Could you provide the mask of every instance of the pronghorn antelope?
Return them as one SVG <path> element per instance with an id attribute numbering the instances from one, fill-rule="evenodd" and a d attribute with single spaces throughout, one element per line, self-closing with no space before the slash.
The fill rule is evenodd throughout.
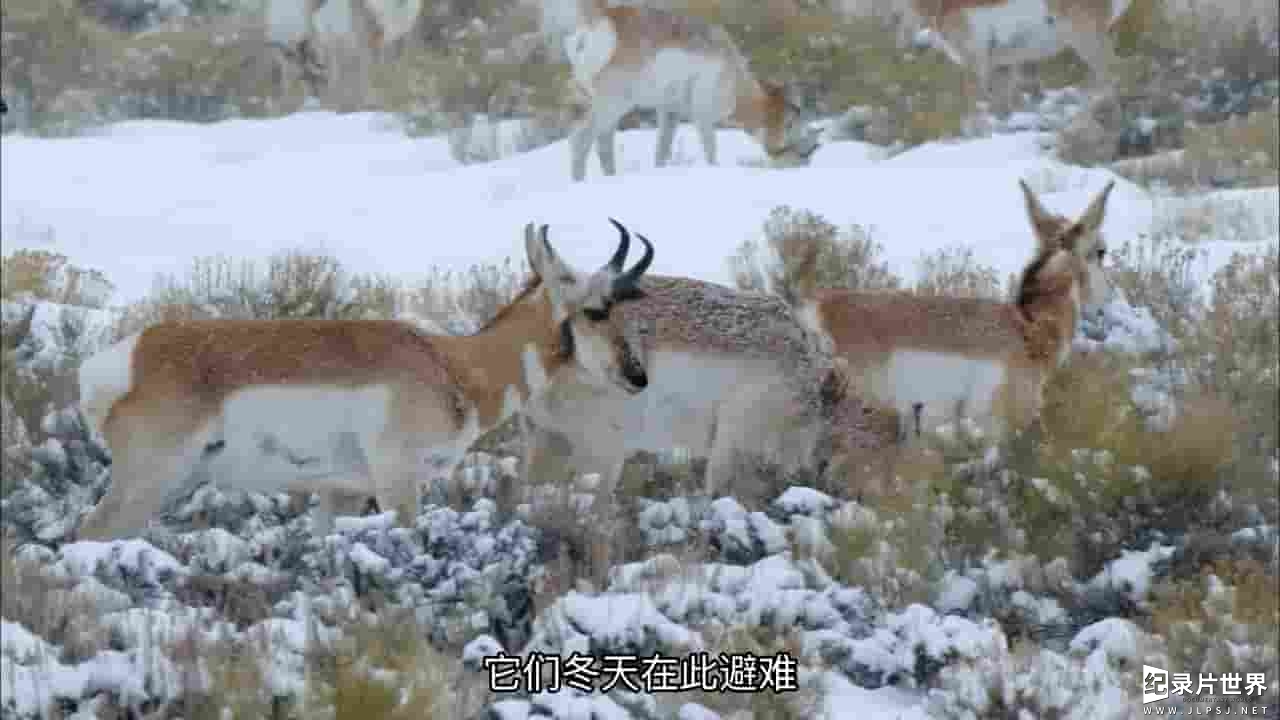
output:
<path id="1" fill-rule="evenodd" d="M 995 68 L 1048 59 L 1070 46 L 1087 65 L 1096 80 L 1103 80 L 1114 55 L 1114 47 L 1109 35 L 1110 28 L 1127 12 L 1133 0 L 909 0 L 911 10 L 953 61 L 971 69 L 977 77 L 980 93 L 991 94 L 990 79 Z"/>
<path id="2" fill-rule="evenodd" d="M 738 451 L 759 453 L 788 468 L 807 467 L 820 471 L 824 460 L 837 453 L 876 446 L 882 439 L 869 429 L 867 413 L 859 398 L 848 392 L 848 378 L 840 361 L 822 349 L 822 338 L 803 327 L 783 300 L 771 295 L 739 292 L 714 284 L 686 278 L 647 276 L 639 284 L 645 296 L 618 309 L 608 321 L 642 351 L 651 384 L 644 394 L 636 397 L 598 386 L 588 391 L 562 384 L 566 392 L 548 392 L 539 403 L 526 405 L 526 477 L 535 480 L 559 480 L 571 470 L 600 473 L 602 495 L 608 499 L 630 454 L 640 450 L 658 452 L 679 448 L 708 459 L 705 481 L 709 495 L 723 490 Z M 513 500 L 501 496 L 499 505 L 510 508 Z"/>
<path id="3" fill-rule="evenodd" d="M 391 48 L 411 31 L 422 9 L 422 0 L 269 0 L 267 4 L 268 41 L 289 61 L 295 65 L 310 94 L 319 96 L 321 87 L 331 87 L 335 82 L 348 84 L 353 91 L 364 92 L 369 84 L 370 65 L 388 60 Z M 336 78 L 333 71 L 348 66 L 355 76 Z"/>
<path id="4" fill-rule="evenodd" d="M 154 512 L 203 481 L 254 491 L 320 492 L 322 502 L 315 523 L 322 535 L 331 529 L 333 503 L 339 495 L 372 495 L 383 510 L 395 509 L 402 524 L 413 524 L 422 469 L 447 478 L 471 443 L 544 393 L 558 391 L 563 382 L 613 388 L 628 396 L 642 391 L 649 382 L 640 350 L 609 321 L 621 306 L 640 296 L 636 285 L 654 257 L 647 239 L 643 258 L 629 270 L 622 270 L 630 242 L 625 232 L 611 260 L 595 273 L 578 272 L 558 257 L 543 227 L 538 235 L 530 224 L 525 231 L 526 253 L 535 278 L 477 334 L 465 336 L 430 335 L 398 321 L 277 320 L 267 321 L 210 320 L 156 324 L 86 361 L 80 372 L 81 401 L 91 426 L 102 433 L 113 455 L 112 486 L 80 528 L 81 539 L 109 539 L 140 531 Z"/>
<path id="5" fill-rule="evenodd" d="M 564 41 L 577 89 L 590 100 L 586 111 L 570 138 L 572 178 L 583 181 L 591 145 L 595 142 L 604 174 L 616 174 L 614 134 L 621 119 L 635 108 L 655 108 L 660 122 L 655 162 L 659 168 L 669 163 L 677 121 L 683 115 L 697 127 L 707 164 L 716 165 L 715 125 L 726 120 L 743 128 L 761 144 L 773 164 L 805 162 L 818 146 L 817 134 L 802 123 L 798 106 L 789 100 L 782 85 L 758 81 L 725 29 L 702 20 L 657 9 L 630 7 L 607 7 L 604 0 L 581 0 L 576 26 Z"/>
<path id="6" fill-rule="evenodd" d="M 928 431 L 962 411 L 987 431 L 999 430 L 1005 418 L 1024 426 L 1038 417 L 1043 389 L 1051 373 L 1069 360 L 1078 319 L 1083 312 L 1094 312 L 1108 300 L 1110 287 L 1102 266 L 1107 247 L 1100 230 L 1113 180 L 1096 197 L 1076 221 L 1048 212 L 1024 182 L 1020 184 L 1039 249 L 1024 269 L 1011 301 L 965 298 L 920 296 L 904 292 L 865 292 L 813 289 L 811 272 L 800 287 L 797 312 L 807 325 L 826 335 L 840 356 L 846 359 L 867 400 L 893 407 L 916 435 Z M 810 269 L 817 254 L 805 258 Z"/>

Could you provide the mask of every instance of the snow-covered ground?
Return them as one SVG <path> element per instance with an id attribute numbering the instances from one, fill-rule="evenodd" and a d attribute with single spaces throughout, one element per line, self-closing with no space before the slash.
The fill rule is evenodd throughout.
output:
<path id="1" fill-rule="evenodd" d="M 527 221 L 549 222 L 556 245 L 570 259 L 588 265 L 603 261 L 616 239 L 605 217 L 613 216 L 656 242 L 654 271 L 729 283 L 727 257 L 746 239 L 757 237 L 770 208 L 784 204 L 814 210 L 839 226 L 857 222 L 872 229 L 892 270 L 910 280 L 921 254 L 965 244 L 1003 276 L 1018 271 L 1032 249 L 1016 180 L 1026 178 L 1053 210 L 1075 214 L 1113 173 L 1059 164 L 1045 148 L 1051 136 L 1026 131 L 973 141 L 925 145 L 887 159 L 875 146 L 854 142 L 832 142 L 818 151 L 810 168 L 771 170 L 742 165 L 761 159 L 760 150 L 740 131 L 719 132 L 720 167 L 706 167 L 692 128 L 683 125 L 675 143 L 680 166 L 652 168 L 655 134 L 644 129 L 619 133 L 619 176 L 601 177 L 594 157 L 586 184 L 570 183 L 565 141 L 486 164 L 461 166 L 451 159 L 445 138 L 407 139 L 388 115 L 309 112 L 274 120 L 235 120 L 205 126 L 151 121 L 116 124 L 87 137 L 51 140 L 7 135 L 0 143 L 0 226 L 7 251 L 32 246 L 61 251 L 82 266 L 100 269 L 118 288 L 117 301 L 134 300 L 150 290 L 156 273 L 182 273 L 193 257 L 218 254 L 256 258 L 293 248 L 326 249 L 354 270 L 413 276 L 434 266 L 465 269 L 474 263 L 523 259 L 521 229 Z M 1154 215 L 1166 202 L 1121 179 L 1111 199 L 1105 229 L 1113 246 L 1152 232 Z M 1231 202 L 1256 215 L 1262 241 L 1277 239 L 1277 188 L 1229 192 Z M 1197 270 L 1206 274 L 1229 257 L 1236 243 L 1210 243 Z"/>
<path id="2" fill-rule="evenodd" d="M 735 498 L 642 500 L 638 521 L 650 559 L 613 568 L 604 593 L 568 592 L 534 615 L 529 589 L 542 561 L 539 531 L 519 520 L 499 526 L 485 498 L 464 509 L 430 505 L 419 515 L 416 533 L 388 529 L 385 517 L 343 518 L 330 538 L 310 539 L 310 519 L 283 496 L 245 498 L 206 487 L 171 514 L 175 533 L 147 541 L 26 545 L 17 555 L 68 585 L 53 592 L 91 597 L 111 638 L 110 648 L 83 659 L 5 618 L 0 644 L 2 717 L 34 717 L 55 698 L 79 701 L 109 692 L 122 702 L 172 698 L 188 683 L 162 645 L 182 635 L 247 641 L 256 634 L 276 638 L 258 660 L 273 691 L 299 688 L 307 644 L 306 621 L 335 615 L 371 587 L 413 613 L 433 642 L 469 643 L 462 656 L 534 650 L 677 654 L 708 644 L 709 628 L 742 626 L 795 635 L 807 681 L 821 683 L 829 720 L 919 720 L 991 712 L 990 681 L 1003 677 L 1003 696 L 1069 718 L 1129 717 L 1137 686 L 1131 669 L 1145 661 L 1150 638 L 1106 609 L 1140 602 L 1174 547 L 1158 540 L 1116 552 L 1093 577 L 1071 578 L 1015 557 L 944 575 L 930 605 L 888 610 L 868 589 L 835 579 L 797 550 L 830 551 L 833 537 L 853 526 L 885 530 L 869 509 L 795 486 L 758 512 L 748 512 Z M 475 263 L 522 259 L 521 229 L 528 220 L 550 223 L 556 248 L 583 266 L 602 262 L 617 241 L 605 218 L 614 216 L 656 243 L 653 271 L 731 283 L 727 259 L 744 240 L 757 239 L 771 207 L 813 209 L 834 223 L 870 226 L 892 270 L 910 280 L 922 254 L 962 244 L 1003 276 L 1019 270 L 1033 248 L 1017 179 L 1027 179 L 1051 209 L 1075 215 L 1109 179 L 1117 180 L 1104 228 L 1112 248 L 1181 226 L 1169 218 L 1213 216 L 1217 206 L 1231 222 L 1194 248 L 1202 254 L 1192 269 L 1202 281 L 1237 251 L 1280 241 L 1277 188 L 1227 191 L 1187 198 L 1158 197 L 1106 170 L 1067 166 L 1054 159 L 1045 134 L 1029 132 L 920 147 L 892 157 L 865 143 L 839 142 L 823 146 L 807 169 L 761 170 L 759 150 L 738 131 L 720 132 L 721 167 L 705 167 L 692 130 L 680 129 L 676 167 L 654 170 L 652 131 L 619 133 L 619 176 L 602 178 L 593 159 L 588 183 L 572 184 L 564 142 L 486 164 L 459 166 L 442 138 L 408 139 L 388 116 L 312 112 L 270 121 L 240 120 L 202 126 L 155 122 L 125 122 L 84 137 L 52 140 L 7 135 L 0 142 L 0 224 L 6 253 L 27 247 L 58 251 L 116 283 L 115 304 L 138 299 L 150 290 L 155 273 L 182 273 L 195 257 L 220 254 L 253 259 L 301 247 L 331 252 L 349 268 L 411 277 L 432 267 L 464 269 Z M 32 480 L 5 505 L 6 524 L 22 524 L 36 540 L 56 544 L 80 510 L 99 493 L 109 473 L 70 413 L 45 420 L 52 439 L 34 451 Z M 486 717 L 720 718 L 693 702 L 660 716 L 642 698 L 599 699 L 564 693 L 498 701 Z M 236 629 L 183 589 L 196 575 L 286 589 L 263 618 Z M 1119 300 L 1106 309 L 1102 338 L 1079 341 L 1117 350 L 1150 348 L 1162 341 L 1150 314 Z M 1012 657 L 993 607 L 1058 634 L 1038 655 Z M 42 304 L 34 321 L 41 354 L 23 362 L 54 363 L 59 306 Z M 718 559 L 685 567 L 674 558 L 694 539 L 718 549 Z M 1262 524 L 1236 532 L 1233 543 L 1277 545 L 1275 526 Z M 515 467 L 510 459 L 472 472 L 478 483 Z M 199 509 L 215 529 L 188 527 Z M 75 717 L 93 717 L 92 703 L 82 702 Z M 110 314 L 96 311 L 89 322 L 106 326 Z M 1103 474 L 1085 463 L 1078 474 Z"/>

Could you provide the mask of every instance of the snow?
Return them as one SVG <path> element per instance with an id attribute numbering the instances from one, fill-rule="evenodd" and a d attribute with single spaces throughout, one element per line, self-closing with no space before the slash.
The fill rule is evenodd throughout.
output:
<path id="1" fill-rule="evenodd" d="M 956 244 L 968 244 L 1003 277 L 1018 270 L 1033 249 L 1016 180 L 1026 177 L 1052 211 L 1078 213 L 1107 180 L 1116 179 L 1105 227 L 1112 245 L 1149 233 L 1158 204 L 1148 192 L 1106 170 L 1070 167 L 1052 158 L 1045 133 L 1021 132 L 972 141 L 931 143 L 888 158 L 863 143 L 833 142 L 818 150 L 811 167 L 777 170 L 743 166 L 761 160 L 760 149 L 740 131 L 719 132 L 721 165 L 705 167 L 692 128 L 682 126 L 676 141 L 677 165 L 653 169 L 654 132 L 641 129 L 618 133 L 619 176 L 603 178 L 593 164 L 587 183 L 570 183 L 565 141 L 484 164 L 461 166 L 451 158 L 446 137 L 407 138 L 396 120 L 387 115 L 304 112 L 273 120 L 230 120 L 205 126 L 156 121 L 125 122 L 79 138 L 49 139 L 12 135 L 0 139 L 0 226 L 7 250 L 34 248 L 62 251 L 80 265 L 101 270 L 116 286 L 118 303 L 140 298 L 152 288 L 156 273 L 184 273 L 194 257 L 215 253 L 252 259 L 297 248 L 330 251 L 354 271 L 425 273 L 433 266 L 463 270 L 479 262 L 522 261 L 521 229 L 530 219 L 551 224 L 553 241 L 570 262 L 595 265 L 605 258 L 614 241 L 609 215 L 646 234 L 658 248 L 652 271 L 731 283 L 726 259 L 744 239 L 757 238 L 770 208 L 783 204 L 815 210 L 840 227 L 856 222 L 872 228 L 892 271 L 914 279 L 921 254 Z M 1275 188 L 1218 193 L 1227 202 L 1238 204 L 1274 239 Z M 1206 273 L 1246 246 L 1238 242 L 1209 242 L 1196 271 Z"/>
<path id="2" fill-rule="evenodd" d="M 919 698 L 913 693 L 895 688 L 864 689 L 853 684 L 846 678 L 834 672 L 826 672 L 824 676 L 826 694 L 826 706 L 824 710 L 827 720 L 925 720 L 929 717 L 919 704 Z"/>
<path id="3" fill-rule="evenodd" d="M 1153 544 L 1147 551 L 1124 550 L 1119 558 L 1113 560 L 1097 575 L 1089 583 L 1096 587 L 1112 587 L 1124 590 L 1135 600 L 1141 602 L 1147 595 L 1153 573 L 1152 563 L 1171 557 L 1177 548 L 1172 546 Z"/>
<path id="4" fill-rule="evenodd" d="M 142 577 L 144 582 L 155 583 L 166 574 L 185 574 L 185 568 L 177 559 L 140 539 L 109 542 L 83 541 L 67 544 L 61 550 L 63 568 L 72 576 L 92 575 L 98 566 L 109 566 L 122 569 L 132 574 Z"/>

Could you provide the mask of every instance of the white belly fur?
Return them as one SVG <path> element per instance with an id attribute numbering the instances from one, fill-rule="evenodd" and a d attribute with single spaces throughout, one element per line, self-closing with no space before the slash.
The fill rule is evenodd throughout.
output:
<path id="1" fill-rule="evenodd" d="M 224 402 L 219 428 L 212 435 L 212 443 L 223 443 L 202 469 L 207 479 L 220 486 L 252 491 L 273 491 L 290 490 L 307 492 L 336 489 L 352 493 L 372 494 L 373 488 L 366 475 L 367 456 L 388 421 L 391 392 L 384 386 L 351 389 L 296 387 L 258 387 L 238 392 Z"/>
<path id="2" fill-rule="evenodd" d="M 730 105 L 722 90 L 724 59 L 678 48 L 666 48 L 659 51 L 642 67 L 633 68 L 623 82 L 625 87 L 610 87 L 605 90 L 612 96 L 600 100 L 625 104 L 629 107 L 661 109 L 691 118 L 696 116 L 711 122 L 722 120 L 729 115 Z M 568 35 L 564 44 L 576 82 L 589 95 L 596 97 L 600 91 L 596 83 L 597 78 L 610 62 L 617 45 L 616 34 L 608 20 L 603 19 Z"/>
<path id="3" fill-rule="evenodd" d="M 1005 5 L 970 9 L 968 16 L 975 50 L 983 54 L 989 54 L 993 64 L 1001 65 L 1032 61 L 1049 57 L 1061 51 L 1065 46 L 1060 26 L 1066 18 L 1053 17 L 1045 0 L 1012 0 Z"/>
<path id="4" fill-rule="evenodd" d="M 926 431 L 954 419 L 958 406 L 967 416 L 977 419 L 990 417 L 995 393 L 1005 380 L 1006 373 L 1003 364 L 992 360 L 967 358 L 962 355 L 911 350 L 900 350 L 894 352 L 872 380 L 872 392 L 889 402 L 900 412 L 911 427 L 914 403 L 922 403 L 921 426 Z"/>
<path id="5" fill-rule="evenodd" d="M 536 408 L 527 408 L 534 422 L 543 427 L 560 432 L 571 438 L 580 454 L 591 455 L 595 449 L 606 455 L 619 452 L 683 450 L 696 456 L 706 456 L 710 451 L 722 412 L 744 388 L 775 383 L 780 379 L 769 361 L 762 361 L 758 365 L 744 364 L 740 358 L 693 355 L 677 351 L 657 351 L 650 357 L 648 365 L 650 384 L 643 393 L 632 397 L 619 391 L 579 390 L 571 394 L 552 392 L 540 400 Z M 759 407 L 759 412 L 768 414 L 770 410 Z M 589 423 L 581 422 L 582 418 L 591 418 Z"/>

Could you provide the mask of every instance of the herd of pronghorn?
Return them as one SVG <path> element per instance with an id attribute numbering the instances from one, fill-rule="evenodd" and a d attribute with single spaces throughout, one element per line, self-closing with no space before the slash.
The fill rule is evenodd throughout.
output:
<path id="1" fill-rule="evenodd" d="M 540 0 L 545 34 L 554 39 L 571 66 L 576 96 L 586 101 L 570 141 L 572 177 L 582 181 L 590 149 L 595 143 L 603 173 L 616 173 L 613 135 L 623 118 L 639 107 L 656 111 L 660 128 L 655 162 L 661 167 L 669 161 L 676 123 L 683 117 L 695 124 L 707 163 L 716 164 L 715 128 L 720 122 L 740 127 L 762 145 L 772 165 L 804 162 L 817 148 L 817 133 L 801 120 L 800 109 L 781 85 L 757 79 L 725 28 L 685 14 L 627 4 L 611 6 L 604 0 Z M 926 30 L 919 36 L 974 72 L 977 90 L 988 96 L 993 69 L 1046 59 L 1069 47 L 1088 65 L 1095 79 L 1103 79 L 1115 51 L 1108 31 L 1128 12 L 1134 0 L 885 0 L 883 8 Z M 269 0 L 268 31 L 271 42 L 304 78 L 321 79 L 346 49 L 373 62 L 384 59 L 411 30 L 423 6 L 422 0 Z M 353 82 L 367 85 L 367 73 Z"/>
<path id="2" fill-rule="evenodd" d="M 412 525 L 424 482 L 448 478 L 478 440 L 514 417 L 525 431 L 524 479 L 556 480 L 595 471 L 607 498 L 630 453 L 680 448 L 707 459 L 706 492 L 723 490 L 743 449 L 765 454 L 784 466 L 818 468 L 887 446 L 898 446 L 954 417 L 957 406 L 992 432 L 1036 419 L 1047 379 L 1068 360 L 1079 315 L 1097 310 L 1107 299 L 1102 228 L 1110 182 L 1075 220 L 1047 211 L 1026 183 L 1022 185 L 1035 251 L 1007 301 L 823 290 L 812 283 L 816 248 L 801 262 L 800 290 L 792 301 L 689 279 L 648 275 L 655 245 L 637 233 L 644 255 L 628 269 L 632 233 L 614 220 L 619 246 L 606 264 L 590 272 L 568 265 L 555 250 L 545 225 L 523 229 L 530 279 L 522 291 L 473 336 L 433 335 L 399 321 L 280 320 L 260 321 L 211 320 L 158 323 L 85 361 L 80 374 L 80 402 L 94 432 L 102 435 L 112 455 L 111 487 L 79 525 L 79 539 L 112 539 L 139 533 L 161 508 L 206 481 L 243 490 L 318 493 L 317 532 L 328 533 L 339 499 L 369 497 Z M 714 126 L 728 120 L 750 131 L 774 161 L 807 157 L 817 143 L 781 87 L 757 81 L 723 29 L 676 13 L 583 1 L 563 44 L 578 84 L 593 100 L 570 144 L 574 179 L 582 179 L 593 143 L 606 173 L 614 173 L 613 131 L 632 107 L 657 108 L 660 122 L 657 164 L 668 162 L 675 122 L 687 116 L 698 128 L 708 162 L 715 163 Z M 950 51 L 979 70 L 1072 45 L 1089 61 L 1106 54 L 1106 29 L 1128 6 L 1128 0 L 913 0 L 910 7 L 941 35 Z M 405 30 L 421 3 L 388 0 L 300 0 L 307 11 L 283 44 L 315 41 L 323 13 L 344 10 L 377 48 Z M 499 510 L 510 513 L 519 499 L 508 477 L 497 489 Z"/>
<path id="3" fill-rule="evenodd" d="M 785 468 L 855 467 L 860 454 L 903 445 L 962 413 L 995 434 L 1036 421 L 1047 381 L 1070 357 L 1078 319 L 1105 304 L 1110 286 L 1102 266 L 1107 247 L 1101 233 L 1111 181 L 1074 220 L 1048 211 L 1025 182 L 1021 186 L 1036 248 L 1007 300 L 931 297 L 905 292 L 864 293 L 815 287 L 816 246 L 800 258 L 797 291 L 785 299 L 685 278 L 648 275 L 656 246 L 637 232 L 644 254 L 628 269 L 633 233 L 614 220 L 619 244 L 609 260 L 593 272 L 573 267 L 557 253 L 545 225 L 523 229 L 530 278 L 520 293 L 472 336 L 433 335 L 403 321 L 311 320 L 206 320 L 157 323 L 85 360 L 80 372 L 80 408 L 111 451 L 111 487 L 78 526 L 78 539 L 114 539 L 142 532 L 158 510 L 204 483 L 258 492 L 317 493 L 316 531 L 329 533 L 338 500 L 370 497 L 412 527 L 425 482 L 446 482 L 474 444 L 510 419 L 520 423 L 525 437 L 523 479 L 558 483 L 579 472 L 597 472 L 608 499 L 630 453 L 679 449 L 707 459 L 706 493 L 723 492 L 741 451 L 761 453 Z M 506 475 L 497 487 L 497 506 L 505 516 L 521 501 Z"/>

